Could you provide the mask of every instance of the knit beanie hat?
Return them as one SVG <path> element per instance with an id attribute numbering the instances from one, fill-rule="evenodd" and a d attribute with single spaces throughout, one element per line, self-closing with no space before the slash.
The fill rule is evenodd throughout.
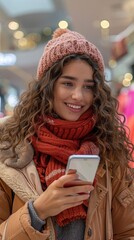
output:
<path id="1" fill-rule="evenodd" d="M 45 47 L 44 50 L 43 54 L 39 62 L 37 70 L 37 79 L 41 79 L 45 72 L 56 62 L 60 60 L 64 57 L 71 54 L 85 54 L 89 56 L 94 61 L 98 64 L 98 67 L 101 72 L 104 72 L 104 63 L 103 58 L 100 52 L 95 45 L 85 39 L 85 37 L 78 33 L 70 30 L 68 29 L 63 29 L 57 28 L 59 29 L 56 29 L 53 35 L 52 40 L 49 41 Z"/>

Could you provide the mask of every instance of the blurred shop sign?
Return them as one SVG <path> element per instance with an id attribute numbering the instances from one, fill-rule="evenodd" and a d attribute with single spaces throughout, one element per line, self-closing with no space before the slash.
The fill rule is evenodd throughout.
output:
<path id="1" fill-rule="evenodd" d="M 107 82 L 108 80 L 108 82 L 112 80 L 112 74 L 111 69 L 107 68 L 105 68 L 105 78 Z"/>
<path id="2" fill-rule="evenodd" d="M 10 66 L 15 65 L 16 61 L 16 55 L 12 53 L 0 53 L 0 66 Z"/>
<path id="3" fill-rule="evenodd" d="M 128 49 L 126 40 L 125 38 L 120 40 L 119 40 L 112 43 L 111 53 L 112 57 L 112 59 L 117 60 L 118 60 L 124 56 L 128 53 Z"/>
<path id="4" fill-rule="evenodd" d="M 119 34 L 116 36 L 111 38 L 114 40 L 112 40 L 111 55 L 112 59 L 117 60 L 121 59 L 121 58 L 127 54 L 128 54 L 130 46 L 133 46 L 134 44 L 134 24 L 131 24 L 129 27 Z"/>

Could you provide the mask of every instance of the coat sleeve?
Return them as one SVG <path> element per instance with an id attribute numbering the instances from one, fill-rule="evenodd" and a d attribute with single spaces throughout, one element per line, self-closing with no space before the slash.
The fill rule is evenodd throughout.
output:
<path id="1" fill-rule="evenodd" d="M 113 192 L 112 211 L 113 226 L 114 236 L 114 240 L 134 240 L 134 179 L 134 175 L 133 170 L 128 169 L 124 169 L 118 168 L 114 177 L 113 184 Z"/>
<path id="2" fill-rule="evenodd" d="M 27 205 L 27 203 L 13 214 L 11 214 L 12 208 L 12 192 L 10 188 L 4 183 L 0 179 L 0 239 L 5 240 L 49 240 L 50 238 L 50 229 L 51 229 L 49 221 L 46 225 L 46 227 L 42 233 L 37 231 L 31 226 L 31 222 L 29 213 Z"/>

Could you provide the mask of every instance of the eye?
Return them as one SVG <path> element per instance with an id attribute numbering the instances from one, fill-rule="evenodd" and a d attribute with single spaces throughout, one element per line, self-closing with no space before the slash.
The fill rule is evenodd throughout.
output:
<path id="1" fill-rule="evenodd" d="M 94 88 L 94 85 L 86 85 L 85 84 L 84 89 L 91 90 Z"/>
<path id="2" fill-rule="evenodd" d="M 63 85 L 68 86 L 73 86 L 73 83 L 71 82 L 63 82 Z"/>

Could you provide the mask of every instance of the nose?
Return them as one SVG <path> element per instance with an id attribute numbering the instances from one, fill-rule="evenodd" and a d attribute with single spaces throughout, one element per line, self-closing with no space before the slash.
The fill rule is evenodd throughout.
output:
<path id="1" fill-rule="evenodd" d="M 72 99 L 79 101 L 82 100 L 83 96 L 82 89 L 78 88 L 75 88 L 72 93 Z"/>

